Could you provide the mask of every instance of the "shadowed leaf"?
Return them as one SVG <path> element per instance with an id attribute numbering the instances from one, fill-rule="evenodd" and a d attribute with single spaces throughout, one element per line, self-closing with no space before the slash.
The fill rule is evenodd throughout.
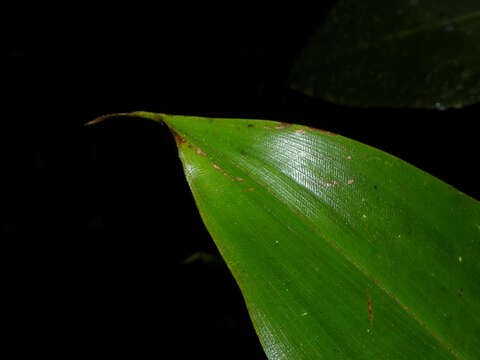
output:
<path id="1" fill-rule="evenodd" d="M 450 107 L 460 107 L 480 101 L 480 3 L 476 0 L 457 1 L 451 0 L 395 0 L 391 1 L 369 0 L 363 1 L 341 0 L 310 40 L 292 71 L 291 87 L 304 93 L 338 103 L 356 106 L 435 108 L 440 110 Z"/>

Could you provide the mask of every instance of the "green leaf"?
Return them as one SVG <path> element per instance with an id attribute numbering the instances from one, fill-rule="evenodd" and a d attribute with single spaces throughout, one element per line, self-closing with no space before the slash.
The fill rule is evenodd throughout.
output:
<path id="1" fill-rule="evenodd" d="M 167 124 L 174 134 L 187 179 L 204 222 L 240 287 L 257 333 L 269 359 L 307 360 L 330 359 L 480 359 L 480 204 L 475 200 L 411 165 L 379 150 L 338 135 L 304 126 L 270 121 L 191 117 L 137 112 L 123 115 L 148 118 Z"/>
<path id="2" fill-rule="evenodd" d="M 480 2 L 476 0 L 457 1 L 453 0 L 394 0 L 390 1 L 372 0 L 356 1 L 340 1 L 310 40 L 293 69 L 291 79 L 291 87 L 306 94 L 338 103 L 356 106 L 435 108 L 461 107 L 480 101 Z"/>

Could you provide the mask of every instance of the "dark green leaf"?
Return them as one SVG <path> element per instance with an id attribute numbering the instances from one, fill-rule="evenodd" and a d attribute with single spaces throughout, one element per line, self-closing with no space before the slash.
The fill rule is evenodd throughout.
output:
<path id="1" fill-rule="evenodd" d="M 460 107 L 480 101 L 480 2 L 476 0 L 395 0 L 391 1 L 371 0 L 360 1 L 347 0 L 339 2 L 311 39 L 292 71 L 291 86 L 304 93 L 342 104 L 360 106 L 435 108 Z"/>

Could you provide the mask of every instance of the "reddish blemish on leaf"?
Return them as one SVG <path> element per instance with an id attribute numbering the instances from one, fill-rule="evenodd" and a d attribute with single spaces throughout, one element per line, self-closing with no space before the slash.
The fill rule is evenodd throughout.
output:
<path id="1" fill-rule="evenodd" d="M 275 129 L 280 130 L 282 130 L 288 127 L 292 126 L 292 124 L 284 122 L 281 122 L 280 125 L 275 126 Z"/>
<path id="2" fill-rule="evenodd" d="M 221 167 L 216 164 L 212 163 L 211 162 L 211 166 L 217 170 L 222 170 Z"/>
<path id="3" fill-rule="evenodd" d="M 303 134 L 305 133 L 305 130 L 301 129 L 299 129 L 294 131 L 296 132 L 294 133 Z"/>
<path id="4" fill-rule="evenodd" d="M 255 190 L 255 188 L 253 187 L 251 187 L 245 190 L 248 192 L 251 192 Z"/>
<path id="5" fill-rule="evenodd" d="M 313 131 L 319 131 L 323 133 L 323 134 L 332 135 L 330 136 L 334 136 L 338 135 L 332 132 L 321 129 L 311 128 L 313 127 L 308 127 L 307 126 L 308 130 Z"/>
<path id="6" fill-rule="evenodd" d="M 240 177 L 239 177 L 234 178 L 238 181 L 242 182 L 243 180 L 244 182 L 244 179 Z"/>
<path id="7" fill-rule="evenodd" d="M 366 289 L 367 301 L 369 315 L 369 319 L 371 324 L 373 324 L 373 310 L 372 305 L 371 298 L 368 291 L 368 288 Z"/>
<path id="8" fill-rule="evenodd" d="M 197 147 L 196 150 L 196 154 L 204 157 L 206 156 L 206 152 L 205 154 L 201 149 Z"/>
<path id="9" fill-rule="evenodd" d="M 172 133 L 177 144 L 177 146 L 179 146 L 186 142 L 187 141 L 176 132 L 173 130 L 171 130 Z"/>

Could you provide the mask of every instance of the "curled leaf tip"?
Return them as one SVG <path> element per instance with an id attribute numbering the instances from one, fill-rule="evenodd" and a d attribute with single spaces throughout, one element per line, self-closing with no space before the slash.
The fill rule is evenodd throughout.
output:
<path id="1" fill-rule="evenodd" d="M 96 124 L 104 121 L 111 118 L 122 117 L 141 118 L 153 120 L 159 122 L 163 122 L 163 115 L 161 114 L 149 112 L 141 111 L 133 111 L 135 112 L 123 113 L 118 113 L 103 115 L 96 118 L 90 121 L 85 124 L 87 126 Z"/>
<path id="2" fill-rule="evenodd" d="M 117 113 L 113 114 L 108 114 L 100 116 L 86 123 L 85 126 L 93 125 L 104 121 L 105 120 L 116 117 L 128 117 L 133 116 L 129 114 L 131 113 Z"/>

